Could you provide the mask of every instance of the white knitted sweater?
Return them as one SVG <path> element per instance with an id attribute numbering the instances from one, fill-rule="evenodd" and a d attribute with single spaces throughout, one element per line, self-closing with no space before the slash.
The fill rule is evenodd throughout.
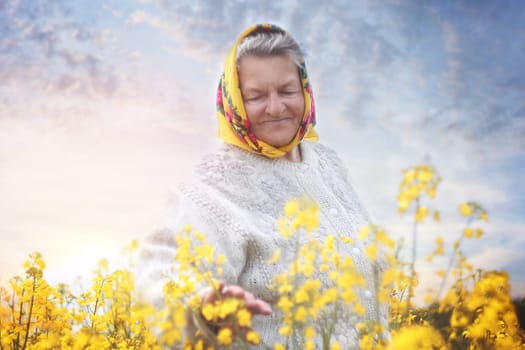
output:
<path id="1" fill-rule="evenodd" d="M 282 341 L 278 332 L 280 314 L 275 306 L 278 296 L 267 288 L 273 277 L 285 270 L 285 266 L 268 264 L 268 260 L 279 247 L 282 251 L 282 261 L 290 261 L 293 253 L 288 242 L 280 234 L 277 228 L 277 221 L 283 214 L 283 207 L 289 200 L 307 196 L 320 206 L 319 217 L 321 225 L 316 233 L 321 240 L 325 235 L 341 233 L 355 238 L 359 229 L 367 223 L 367 215 L 350 184 L 347 172 L 341 161 L 333 151 L 318 143 L 301 142 L 302 162 L 296 163 L 281 159 L 271 159 L 250 153 L 233 146 L 226 144 L 216 152 L 206 157 L 197 167 L 191 183 L 180 187 L 181 195 L 166 228 L 158 231 L 147 239 L 143 250 L 139 282 L 153 301 L 158 302 L 162 300 L 162 277 L 172 264 L 175 248 L 173 234 L 180 231 L 184 225 L 190 224 L 205 235 L 209 243 L 213 244 L 228 259 L 221 279 L 227 283 L 241 286 L 272 305 L 274 311 L 271 316 L 256 316 L 253 320 L 254 327 L 259 333 L 264 343 L 271 346 L 278 341 Z M 372 278 L 372 264 L 364 253 L 365 242 L 355 239 L 355 244 L 344 253 L 351 256 L 362 274 L 369 280 L 367 287 L 359 292 L 362 304 L 368 309 L 364 317 L 347 310 L 342 322 L 336 327 L 336 339 L 347 349 L 358 348 L 358 335 L 355 324 L 379 315 L 382 323 L 386 322 L 386 309 L 375 310 L 374 289 Z"/>

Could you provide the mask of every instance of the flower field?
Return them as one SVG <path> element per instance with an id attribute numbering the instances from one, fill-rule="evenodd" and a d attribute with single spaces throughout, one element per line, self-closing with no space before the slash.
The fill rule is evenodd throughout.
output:
<path id="1" fill-rule="evenodd" d="M 444 266 L 436 266 L 436 273 L 441 282 L 436 290 L 429 290 L 423 297 L 426 306 L 415 305 L 416 289 L 419 280 L 416 259 L 419 228 L 427 219 L 440 220 L 439 211 L 431 209 L 429 204 L 436 195 L 441 179 L 431 167 L 423 165 L 404 170 L 398 200 L 400 214 L 412 216 L 413 230 L 410 244 L 402 247 L 389 237 L 386 230 L 376 225 L 364 226 L 355 238 L 332 234 L 321 242 L 312 237 L 319 224 L 317 204 L 302 200 L 292 200 L 285 206 L 283 216 L 278 224 L 282 235 L 296 244 L 295 258 L 284 273 L 277 276 L 270 288 L 280 296 L 276 307 L 285 315 L 281 321 L 279 332 L 285 339 L 284 343 L 266 344 L 251 327 L 251 315 L 238 299 L 222 298 L 218 292 L 215 302 L 202 305 L 198 292 L 204 285 L 218 291 L 224 257 L 216 254 L 214 247 L 207 244 L 205 233 L 194 232 L 189 224 L 176 234 L 177 252 L 173 264 L 177 266 L 177 279 L 167 280 L 164 289 L 164 308 L 156 308 L 136 297 L 133 268 L 112 269 L 105 259 L 99 262 L 88 287 L 76 294 L 67 284 L 51 285 L 45 279 L 45 260 L 39 253 L 30 254 L 25 266 L 25 276 L 11 278 L 0 290 L 0 350 L 41 349 L 160 349 L 171 348 L 194 349 L 249 349 L 254 345 L 271 349 L 314 349 L 314 339 L 322 339 L 322 349 L 343 349 L 332 335 L 341 307 L 349 308 L 359 316 L 368 312 L 355 292 L 374 280 L 375 310 L 389 308 L 389 320 L 383 323 L 378 314 L 368 322 L 358 324 L 361 349 L 525 349 L 525 336 L 519 324 L 515 306 L 510 296 L 510 285 L 505 271 L 483 271 L 472 266 L 462 251 L 462 245 L 472 239 L 482 239 L 484 222 L 489 216 L 480 203 L 458 203 L 458 214 L 466 220 L 456 240 L 447 246 L 443 237 L 435 237 L 435 249 L 426 259 L 431 263 L 438 257 L 446 257 Z M 340 254 L 341 245 L 354 245 L 355 240 L 367 240 L 367 258 L 375 262 L 373 276 L 362 276 L 350 257 Z M 201 323 L 201 330 L 187 338 L 184 333 L 189 316 Z M 127 248 L 131 257 L 139 247 L 136 241 Z M 409 259 L 400 259 L 400 251 L 409 248 Z M 268 263 L 277 262 L 281 257 L 278 250 Z"/>

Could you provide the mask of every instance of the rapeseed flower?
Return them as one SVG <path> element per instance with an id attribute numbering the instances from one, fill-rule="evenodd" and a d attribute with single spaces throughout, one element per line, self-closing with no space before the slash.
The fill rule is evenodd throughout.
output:
<path id="1" fill-rule="evenodd" d="M 217 340 L 219 344 L 224 345 L 228 345 L 232 344 L 233 340 L 233 334 L 231 329 L 227 328 L 222 328 L 224 329 L 220 329 L 217 336 Z"/>

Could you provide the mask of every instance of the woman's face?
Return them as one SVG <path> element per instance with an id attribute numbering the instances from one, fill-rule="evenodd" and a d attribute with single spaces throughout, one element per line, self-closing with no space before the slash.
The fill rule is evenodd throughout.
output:
<path id="1" fill-rule="evenodd" d="M 240 59 L 238 72 L 242 96 L 247 117 L 251 127 L 251 132 L 259 139 L 275 147 L 285 146 L 291 142 L 296 134 L 304 114 L 305 105 L 303 91 L 297 67 L 291 58 L 286 55 L 269 56 L 263 57 L 249 55 Z"/>

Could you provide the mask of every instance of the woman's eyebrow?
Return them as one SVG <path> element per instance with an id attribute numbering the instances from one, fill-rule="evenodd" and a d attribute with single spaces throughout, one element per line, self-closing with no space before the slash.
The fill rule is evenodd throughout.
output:
<path id="1" fill-rule="evenodd" d="M 300 84 L 298 84 L 298 82 L 294 80 L 289 80 L 291 81 L 285 82 L 285 83 L 280 85 L 281 88 L 293 87 L 300 86 Z"/>
<path id="2" fill-rule="evenodd" d="M 300 87 L 300 83 L 298 81 L 290 79 L 291 80 L 286 81 L 278 86 L 280 88 L 296 87 Z M 249 85 L 242 86 L 244 85 L 239 85 L 240 89 L 244 91 L 257 92 L 265 90 L 257 86 L 247 84 Z"/>
<path id="3" fill-rule="evenodd" d="M 263 90 L 257 87 L 253 86 L 248 86 L 246 87 L 240 86 L 241 92 L 246 93 L 258 93 L 263 91 Z"/>

